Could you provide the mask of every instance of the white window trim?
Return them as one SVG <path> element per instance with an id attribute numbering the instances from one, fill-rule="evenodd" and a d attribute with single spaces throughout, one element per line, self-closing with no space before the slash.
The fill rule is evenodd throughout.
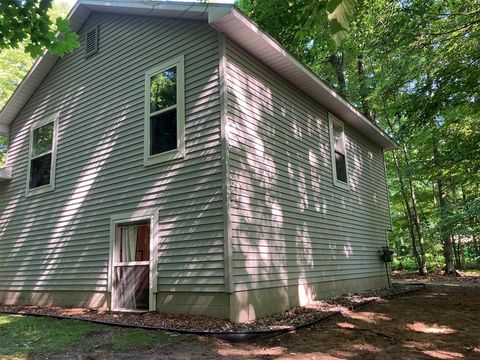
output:
<path id="1" fill-rule="evenodd" d="M 145 87 L 144 130 L 144 166 L 152 165 L 176 159 L 185 157 L 185 79 L 184 56 L 182 55 L 171 59 L 155 67 L 148 70 L 145 74 Z M 177 73 L 177 102 L 176 106 L 177 112 L 177 148 L 169 151 L 154 155 L 150 155 L 150 119 L 151 115 L 150 110 L 150 80 L 152 76 L 175 66 Z"/>
<path id="2" fill-rule="evenodd" d="M 126 223 L 132 222 L 145 221 L 145 220 L 150 222 L 150 241 L 149 294 L 149 311 L 156 311 L 156 299 L 158 276 L 158 209 L 149 209 L 126 213 L 118 214 L 110 216 L 110 233 L 109 256 L 109 261 L 107 281 L 107 290 L 110 294 L 110 302 L 109 306 L 111 310 L 123 310 L 121 309 L 116 309 L 113 305 L 113 263 L 114 249 L 116 237 L 116 226 Z"/>
<path id="3" fill-rule="evenodd" d="M 345 134 L 344 123 L 331 113 L 328 113 L 329 126 L 331 161 L 332 167 L 332 171 L 333 185 L 348 190 L 350 189 L 349 184 L 349 172 L 348 157 L 347 144 Z M 336 174 L 335 146 L 333 127 L 334 123 L 339 126 L 343 129 L 342 133 L 342 137 L 345 145 L 345 155 L 346 171 L 347 181 L 345 182 L 338 180 Z"/>
<path id="4" fill-rule="evenodd" d="M 26 191 L 26 197 L 27 197 L 44 193 L 55 190 L 56 161 L 57 155 L 58 129 L 59 111 L 51 116 L 45 118 L 41 120 L 34 122 L 31 126 L 29 134 L 29 144 L 28 161 L 27 168 Z M 51 122 L 55 123 L 54 124 L 54 130 L 52 142 L 52 149 L 51 151 L 52 155 L 51 166 L 50 179 L 50 183 L 46 185 L 36 188 L 30 189 L 31 164 L 33 148 L 33 131 L 38 128 Z"/>

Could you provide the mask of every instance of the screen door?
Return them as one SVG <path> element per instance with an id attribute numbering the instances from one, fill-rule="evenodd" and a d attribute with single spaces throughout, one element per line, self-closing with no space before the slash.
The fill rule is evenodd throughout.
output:
<path id="1" fill-rule="evenodd" d="M 141 222 L 141 223 L 117 224 L 115 228 L 115 239 L 113 255 L 113 279 L 112 308 L 115 310 L 138 311 L 149 311 L 149 286 L 150 252 L 150 222 Z"/>

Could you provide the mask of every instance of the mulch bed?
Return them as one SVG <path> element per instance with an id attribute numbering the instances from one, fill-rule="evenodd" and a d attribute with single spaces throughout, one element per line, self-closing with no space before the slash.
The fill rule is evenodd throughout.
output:
<path id="1" fill-rule="evenodd" d="M 26 315 L 49 316 L 85 320 L 137 327 L 165 329 L 182 332 L 209 333 L 234 333 L 263 332 L 289 330 L 311 324 L 330 315 L 339 312 L 349 311 L 357 306 L 374 301 L 383 301 L 387 298 L 420 289 L 418 285 L 395 284 L 389 289 L 370 290 L 359 294 L 346 294 L 342 296 L 321 300 L 306 306 L 293 308 L 284 312 L 264 317 L 253 322 L 238 324 L 225 320 L 196 315 L 186 315 L 150 312 L 146 313 L 121 313 L 101 310 L 78 308 L 45 307 L 35 306 L 0 306 L 0 312 Z"/>
<path id="2" fill-rule="evenodd" d="M 393 280 L 397 279 L 404 280 L 410 280 L 427 283 L 432 282 L 455 282 L 475 284 L 480 284 L 480 276 L 478 275 L 467 272 L 458 271 L 458 275 L 445 275 L 441 272 L 430 272 L 424 275 L 420 275 L 416 273 L 412 273 L 400 271 L 393 271 L 392 276 Z"/>

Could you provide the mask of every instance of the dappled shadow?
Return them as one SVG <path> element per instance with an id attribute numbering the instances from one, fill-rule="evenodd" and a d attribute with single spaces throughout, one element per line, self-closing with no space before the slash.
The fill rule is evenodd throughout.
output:
<path id="1" fill-rule="evenodd" d="M 93 13 L 79 33 L 82 42 L 84 31 L 100 23 L 99 53 L 85 60 L 83 47 L 59 60 L 12 125 L 10 157 L 14 172 L 11 183 L 0 184 L 0 303 L 52 304 L 100 307 L 108 304 L 107 280 L 108 272 L 111 216 L 146 209 L 159 210 L 161 226 L 159 231 L 161 263 L 158 292 L 181 290 L 221 293 L 224 289 L 222 194 L 219 108 L 218 103 L 218 33 L 205 22 Z M 148 167 L 143 166 L 144 134 L 144 93 L 145 71 L 179 54 L 185 56 L 186 158 Z M 59 111 L 59 133 L 55 191 L 25 198 L 29 131 L 31 123 Z M 198 277 L 210 280 L 200 281 L 197 290 L 188 284 Z"/>
<path id="2" fill-rule="evenodd" d="M 86 60 L 81 48 L 60 60 L 25 107 L 12 127 L 11 161 L 14 166 L 14 180 L 1 190 L 0 201 L 4 205 L 0 225 L 2 261 L 0 265 L 1 301 L 6 303 L 25 302 L 105 306 L 108 302 L 107 287 L 111 215 L 154 209 L 159 212 L 158 251 L 158 300 L 162 311 L 207 312 L 211 315 L 226 317 L 231 305 L 235 320 L 246 320 L 334 294 L 388 285 L 384 266 L 376 252 L 386 243 L 385 230 L 389 225 L 389 220 L 382 151 L 346 125 L 350 191 L 332 186 L 332 171 L 326 110 L 238 49 L 227 66 L 235 78 L 228 82 L 229 190 L 225 190 L 222 158 L 218 66 L 218 33 L 206 23 L 93 13 L 83 29 L 101 24 L 99 53 Z M 148 167 L 143 166 L 144 75 L 146 70 L 180 54 L 185 56 L 186 147 L 184 158 Z M 29 128 L 32 122 L 59 111 L 60 115 L 56 183 L 56 191 L 24 198 Z M 230 221 L 232 228 L 232 274 L 225 271 L 225 192 L 230 192 Z M 365 319 L 382 320 L 377 316 L 364 314 Z M 233 288 L 226 287 L 230 275 Z"/>
<path id="3" fill-rule="evenodd" d="M 363 359 L 368 358 L 391 359 L 475 359 L 480 355 L 480 325 L 477 320 L 480 312 L 480 305 L 477 300 L 480 295 L 480 289 L 468 289 L 462 288 L 448 291 L 448 297 L 435 298 L 428 295 L 432 292 L 425 290 L 394 298 L 386 302 L 370 304 L 358 310 L 335 316 L 307 329 L 270 339 L 257 341 L 253 344 L 231 344 L 217 343 L 217 354 L 226 359 L 272 358 L 277 359 Z M 442 326 L 432 325 L 410 328 L 408 324 L 434 324 L 441 322 Z M 443 332 L 431 331 L 417 331 L 421 329 L 432 329 L 440 328 Z"/>
<path id="4" fill-rule="evenodd" d="M 238 320 L 251 319 L 296 305 L 304 305 L 316 298 L 372 287 L 382 287 L 387 285 L 385 266 L 378 258 L 377 251 L 386 244 L 385 229 L 389 227 L 388 201 L 384 175 L 382 151 L 369 143 L 352 129 L 346 126 L 350 189 L 346 190 L 333 186 L 327 111 L 247 54 L 227 42 L 228 66 L 228 129 L 231 209 L 234 298 L 234 304 L 238 309 Z"/>

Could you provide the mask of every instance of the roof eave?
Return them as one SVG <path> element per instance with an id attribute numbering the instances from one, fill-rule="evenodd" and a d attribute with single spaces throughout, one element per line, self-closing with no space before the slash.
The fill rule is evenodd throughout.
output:
<path id="1" fill-rule="evenodd" d="M 205 11 L 207 5 L 216 9 L 230 9 L 233 5 L 209 4 L 191 4 L 183 2 L 160 2 L 152 4 L 134 1 L 124 1 L 120 0 L 112 1 L 84 0 L 79 0 L 72 8 L 67 16 L 70 24 L 70 28 L 75 32 L 79 31 L 89 16 L 94 11 L 122 14 L 169 17 L 193 20 L 200 20 L 207 21 L 209 11 Z M 43 56 L 36 60 L 27 74 L 16 89 L 3 108 L 0 113 L 0 124 L 8 126 L 12 122 L 58 60 L 58 57 L 46 51 Z"/>
<path id="2" fill-rule="evenodd" d="M 322 81 L 275 40 L 260 29 L 253 21 L 249 19 L 233 6 L 228 4 L 190 4 L 179 2 L 158 3 L 149 5 L 143 2 L 117 1 L 79 0 L 70 12 L 68 16 L 72 30 L 78 32 L 92 11 L 96 11 L 122 14 L 179 17 L 190 19 L 207 20 L 215 28 L 224 33 L 237 44 L 295 85 L 338 117 L 342 119 L 385 150 L 394 150 L 398 146 L 386 134 L 331 88 Z M 0 113 L 0 133 L 8 132 L 8 127 L 57 61 L 57 57 L 47 52 L 41 58 L 37 60 Z"/>
<path id="3" fill-rule="evenodd" d="M 397 144 L 386 134 L 340 95 L 321 80 L 310 70 L 292 55 L 274 39 L 259 28 L 256 24 L 237 9 L 233 8 L 226 14 L 218 14 L 212 13 L 208 20 L 212 26 L 224 33 L 233 41 L 299 88 L 325 107 L 329 111 L 349 124 L 385 150 L 393 150 L 397 148 Z"/>

